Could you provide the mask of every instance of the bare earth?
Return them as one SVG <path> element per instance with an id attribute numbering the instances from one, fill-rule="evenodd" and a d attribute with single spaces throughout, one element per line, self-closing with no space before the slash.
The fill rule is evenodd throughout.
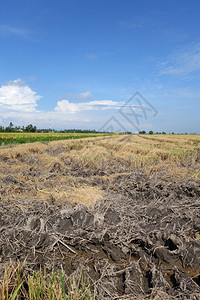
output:
<path id="1" fill-rule="evenodd" d="M 46 144 L 38 143 L 0 149 L 0 260 L 1 272 L 12 261 L 26 261 L 25 272 L 29 273 L 41 269 L 49 274 L 52 270 L 62 269 L 66 276 L 82 273 L 90 280 L 91 289 L 96 289 L 98 294 L 97 299 L 200 299 L 200 136 L 167 136 L 134 136 L 123 136 L 103 137 L 72 141 L 59 141 Z"/>

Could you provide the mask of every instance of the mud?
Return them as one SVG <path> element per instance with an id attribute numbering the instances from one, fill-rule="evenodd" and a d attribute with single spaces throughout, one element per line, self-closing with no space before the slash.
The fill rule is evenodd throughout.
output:
<path id="1" fill-rule="evenodd" d="M 111 159 L 110 164 L 88 171 L 86 163 L 81 169 L 78 161 L 71 160 L 71 164 L 65 163 L 68 175 L 76 177 L 75 181 L 70 181 L 69 177 L 66 178 L 66 187 L 74 182 L 81 184 L 87 184 L 92 187 L 99 186 L 104 193 L 102 199 L 88 206 L 70 202 L 67 196 L 63 201 L 57 201 L 52 195 L 42 201 L 34 192 L 31 183 L 17 179 L 20 172 L 24 172 L 24 176 L 28 176 L 25 172 L 33 172 L 31 176 L 41 177 L 41 183 L 37 182 L 37 189 L 50 185 L 52 176 L 66 176 L 66 169 L 62 167 L 61 162 L 51 164 L 45 169 L 38 169 L 36 162 L 40 161 L 39 156 L 35 154 L 26 160 L 27 170 L 20 169 L 10 174 L 9 169 L 2 171 L 1 184 L 0 227 L 0 259 L 1 271 L 11 260 L 15 262 L 26 261 L 25 272 L 30 274 L 34 270 L 42 270 L 48 273 L 54 270 L 62 269 L 66 276 L 75 276 L 82 272 L 90 281 L 91 289 L 97 289 L 97 299 L 200 299 L 200 216 L 199 212 L 200 182 L 189 179 L 179 180 L 166 175 L 161 169 L 151 175 L 147 176 L 144 170 L 133 171 L 129 169 L 127 161 L 115 159 Z M 51 150 L 55 156 L 67 150 L 63 148 Z M 118 175 L 106 178 L 105 174 L 110 174 L 117 169 Z M 30 195 L 23 193 L 23 189 L 30 191 Z M 64 186 L 65 182 L 61 182 L 60 187 Z"/>
<path id="2" fill-rule="evenodd" d="M 181 297 L 181 299 L 199 299 L 194 295 L 200 293 L 200 232 L 199 199 L 200 187 L 199 183 L 177 185 L 171 183 L 166 192 L 166 183 L 153 184 L 153 177 L 150 181 L 140 174 L 134 174 L 125 179 L 120 176 L 116 178 L 115 193 L 107 193 L 107 198 L 89 207 L 79 204 L 73 207 L 71 203 L 52 204 L 39 201 L 9 201 L 1 203 L 0 214 L 0 234 L 1 244 L 0 249 L 1 267 L 10 259 L 14 261 L 21 261 L 26 260 L 26 269 L 30 270 L 43 268 L 48 272 L 62 267 L 69 276 L 78 270 L 89 276 L 91 283 L 96 285 L 100 299 L 113 298 L 117 299 L 121 296 L 128 295 L 150 296 L 155 289 L 161 290 L 172 297 Z M 8 182 L 13 182 L 13 178 L 8 178 Z"/>

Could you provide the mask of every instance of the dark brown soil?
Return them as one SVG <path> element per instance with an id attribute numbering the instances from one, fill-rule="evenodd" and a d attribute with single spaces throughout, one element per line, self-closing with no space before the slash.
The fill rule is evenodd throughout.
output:
<path id="1" fill-rule="evenodd" d="M 200 287 L 200 225 L 199 204 L 200 182 L 189 182 L 180 184 L 155 176 L 147 179 L 141 172 L 116 177 L 114 183 L 107 194 L 106 198 L 90 207 L 79 204 L 73 207 L 70 203 L 53 204 L 29 199 L 22 201 L 8 201 L 1 203 L 0 212 L 0 250 L 1 266 L 10 260 L 17 261 L 26 260 L 26 271 L 44 269 L 48 272 L 62 267 L 67 276 L 78 271 L 88 275 L 92 283 L 96 286 L 100 299 L 119 299 L 126 295 L 132 296 L 150 297 L 158 291 L 163 291 L 168 295 L 182 299 L 199 299 Z M 16 181 L 10 176 L 6 180 L 12 183 Z"/>

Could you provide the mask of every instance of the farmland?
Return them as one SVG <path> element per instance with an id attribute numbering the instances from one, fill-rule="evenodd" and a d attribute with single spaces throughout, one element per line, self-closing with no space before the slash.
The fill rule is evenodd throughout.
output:
<path id="1" fill-rule="evenodd" d="M 76 134 L 73 139 L 30 143 L 10 147 L 5 144 L 0 150 L 0 263 L 1 267 L 0 280 L 0 298 L 9 300 L 8 293 L 12 294 L 21 283 L 17 298 L 30 299 L 30 277 L 34 286 L 33 272 L 41 272 L 50 279 L 54 272 L 62 271 L 61 283 L 65 281 L 67 299 L 200 299 L 200 218 L 199 214 L 200 202 L 200 135 L 122 135 L 87 137 L 79 140 L 80 134 Z M 23 265 L 20 278 L 14 275 L 14 268 L 20 261 Z M 75 285 L 76 290 L 87 290 L 87 298 L 81 298 L 73 289 Z M 63 299 L 62 285 L 56 289 L 60 292 L 58 299 Z M 54 288 L 60 284 L 56 278 Z M 41 294 L 39 299 L 51 299 L 46 296 L 42 298 Z"/>
<path id="2" fill-rule="evenodd" d="M 104 135 L 108 135 L 109 134 L 105 134 L 99 133 L 101 134 L 95 133 L 32 133 L 20 132 L 16 132 L 14 133 L 0 133 L 0 146 L 4 145 L 15 144 L 31 143 L 36 142 L 47 142 L 57 140 L 77 139 L 89 137 L 95 137 Z"/>

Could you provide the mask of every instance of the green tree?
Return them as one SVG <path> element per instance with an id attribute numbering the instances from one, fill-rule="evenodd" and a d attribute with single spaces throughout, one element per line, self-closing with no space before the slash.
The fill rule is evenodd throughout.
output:
<path id="1" fill-rule="evenodd" d="M 12 121 L 11 123 L 10 121 L 9 126 L 8 125 L 5 129 L 6 132 L 13 132 L 14 130 Z"/>
<path id="2" fill-rule="evenodd" d="M 14 125 L 12 124 L 14 123 L 10 122 L 9 127 L 10 128 L 12 129 Z"/>
<path id="3" fill-rule="evenodd" d="M 33 124 L 28 124 L 30 125 L 27 125 L 25 131 L 30 132 L 35 132 L 37 130 L 36 126 L 31 125 Z"/>
<path id="4" fill-rule="evenodd" d="M 150 132 L 149 130 L 149 134 L 153 134 L 153 133 L 152 129 Z"/>

